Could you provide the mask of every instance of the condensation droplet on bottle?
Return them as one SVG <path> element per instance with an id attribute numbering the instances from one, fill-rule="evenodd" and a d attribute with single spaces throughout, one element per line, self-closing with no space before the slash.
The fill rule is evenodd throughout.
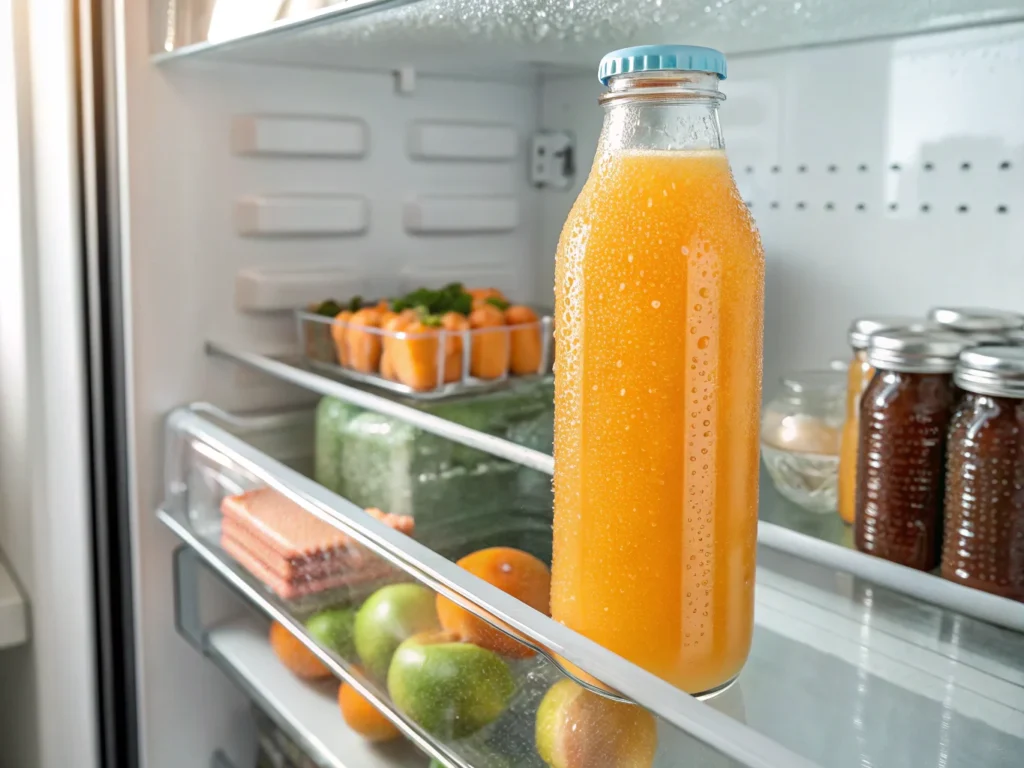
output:
<path id="1" fill-rule="evenodd" d="M 623 282 L 619 284 L 619 290 L 622 291 L 623 291 L 625 287 L 625 283 Z"/>
<path id="2" fill-rule="evenodd" d="M 649 208 L 653 206 L 653 198 L 651 197 L 649 197 L 647 203 L 647 204 Z"/>
<path id="3" fill-rule="evenodd" d="M 697 344 L 699 349 L 706 349 L 710 343 L 710 339 L 706 336 L 701 336 L 698 340 Z"/>
<path id="4" fill-rule="evenodd" d="M 658 309 L 660 306 L 660 301 L 654 300 L 651 302 L 651 306 L 655 309 Z"/>
<path id="5" fill-rule="evenodd" d="M 627 262 L 632 263 L 634 258 L 633 254 L 628 254 L 627 258 Z"/>
<path id="6" fill-rule="evenodd" d="M 616 363 L 616 365 L 619 369 L 620 368 L 623 366 L 623 362 L 622 360 L 618 360 Z"/>
<path id="7" fill-rule="evenodd" d="M 689 254 L 689 250 L 687 246 L 682 246 L 681 250 L 681 254 L 685 256 Z"/>

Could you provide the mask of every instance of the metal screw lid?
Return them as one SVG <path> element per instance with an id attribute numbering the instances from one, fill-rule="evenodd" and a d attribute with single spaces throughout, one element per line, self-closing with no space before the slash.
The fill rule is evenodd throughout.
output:
<path id="1" fill-rule="evenodd" d="M 871 336 L 867 350 L 867 362 L 877 369 L 919 373 L 951 373 L 955 370 L 960 353 L 965 349 L 977 345 L 970 335 L 941 331 L 891 330 L 876 333 Z"/>
<path id="2" fill-rule="evenodd" d="M 1020 329 L 1018 330 L 1014 330 L 1008 331 L 1004 334 L 1003 334 L 1008 343 L 1012 345 L 1024 345 L 1024 329 Z"/>
<path id="3" fill-rule="evenodd" d="M 869 316 L 855 319 L 849 327 L 848 340 L 851 347 L 858 350 L 867 349 L 871 335 L 880 331 L 903 329 L 924 331 L 925 330 L 939 330 L 938 326 L 928 322 L 924 318 L 911 316 L 900 316 L 896 315 L 888 316 L 878 315 L 880 316 Z"/>
<path id="4" fill-rule="evenodd" d="M 929 319 L 947 329 L 959 332 L 1001 332 L 1024 327 L 1024 315 L 1013 312 L 984 308 L 970 308 L 936 307 L 929 311 Z"/>
<path id="5" fill-rule="evenodd" d="M 980 394 L 1016 398 L 1024 398 L 1024 347 L 1016 346 L 988 346 L 966 350 L 962 353 L 954 374 L 954 382 L 964 390 Z"/>

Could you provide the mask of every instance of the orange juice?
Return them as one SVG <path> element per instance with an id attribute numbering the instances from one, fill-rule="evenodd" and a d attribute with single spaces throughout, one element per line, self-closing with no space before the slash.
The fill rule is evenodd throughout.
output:
<path id="1" fill-rule="evenodd" d="M 556 260 L 557 350 L 555 420 L 555 500 L 552 615 L 559 621 L 692 694 L 708 692 L 735 678 L 747 657 L 752 631 L 758 483 L 758 422 L 761 392 L 764 258 L 758 235 L 738 194 L 720 141 L 706 149 L 668 150 L 623 144 L 615 125 L 615 110 L 633 110 L 621 120 L 634 124 L 650 106 L 634 106 L 612 104 L 593 169 L 563 229 Z"/>

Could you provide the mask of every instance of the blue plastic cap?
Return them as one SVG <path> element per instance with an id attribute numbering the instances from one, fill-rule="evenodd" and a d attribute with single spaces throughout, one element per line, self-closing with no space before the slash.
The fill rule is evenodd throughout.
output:
<path id="1" fill-rule="evenodd" d="M 610 78 L 624 73 L 654 71 L 694 71 L 712 73 L 724 80 L 727 76 L 726 58 L 720 51 L 706 47 L 685 45 L 646 45 L 626 48 L 614 51 L 605 55 L 599 65 L 599 81 L 606 86 Z"/>

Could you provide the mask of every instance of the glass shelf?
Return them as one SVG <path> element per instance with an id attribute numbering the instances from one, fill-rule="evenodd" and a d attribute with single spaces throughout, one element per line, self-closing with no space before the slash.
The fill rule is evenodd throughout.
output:
<path id="1" fill-rule="evenodd" d="M 1024 604 L 977 590 L 942 579 L 938 573 L 924 572 L 898 565 L 858 551 L 854 547 L 852 527 L 847 525 L 834 513 L 821 514 L 806 511 L 785 499 L 778 493 L 768 478 L 763 476 L 760 490 L 758 542 L 762 545 L 781 550 L 797 557 L 840 569 L 921 600 L 1019 632 L 1024 632 Z"/>
<path id="2" fill-rule="evenodd" d="M 345 660 L 319 647 L 303 627 L 304 615 L 274 596 L 219 548 L 216 530 L 203 524 L 196 528 L 196 504 L 209 497 L 208 488 L 190 489 L 181 468 L 182 450 L 217 456 L 229 490 L 251 481 L 272 486 L 410 576 L 511 632 L 541 653 L 531 659 L 512 662 L 516 691 L 512 706 L 497 722 L 468 739 L 445 740 L 427 734 L 395 707 L 390 714 L 431 753 L 453 766 L 490 766 L 503 755 L 517 766 L 539 765 L 531 737 L 536 702 L 552 684 L 565 678 L 552 659 L 564 657 L 641 703 L 659 716 L 657 766 L 693 765 L 822 766 L 841 768 L 870 765 L 912 768 L 951 765 L 1016 768 L 1024 743 L 1024 636 L 933 606 L 841 571 L 761 546 L 758 555 L 755 629 L 752 653 L 735 686 L 706 703 L 698 702 L 458 569 L 450 562 L 390 529 L 270 456 L 261 454 L 205 416 L 186 410 L 175 413 L 169 421 L 172 452 L 168 502 L 159 516 L 199 558 L 252 605 L 292 629 L 340 678 L 357 680 L 385 707 L 394 707 L 387 694 Z"/>
<path id="3" fill-rule="evenodd" d="M 698 42 L 735 54 L 903 35 L 1021 19 L 1023 10 L 1015 0 L 940 0 L 894 3 L 884 0 L 804 0 L 574 0 L 303 0 L 256 2 L 249 0 L 151 0 L 153 17 L 164 21 L 154 33 L 150 48 L 159 61 L 197 54 L 300 65 L 393 69 L 408 65 L 435 72 L 464 72 L 467 61 L 474 63 L 474 75 L 505 75 L 517 65 L 526 70 L 537 64 L 594 69 L 600 57 L 611 49 L 643 43 Z"/>
<path id="4" fill-rule="evenodd" d="M 201 412 L 181 408 L 168 418 L 167 498 L 159 517 L 233 589 L 297 636 L 340 678 L 348 681 L 383 711 L 422 750 L 455 768 L 498 765 L 511 754 L 517 765 L 541 767 L 533 746 L 534 717 L 540 699 L 554 683 L 567 679 L 562 666 L 568 663 L 586 671 L 585 687 L 597 680 L 661 716 L 659 744 L 670 744 L 702 765 L 800 768 L 813 765 L 730 717 L 718 712 L 462 570 L 451 561 L 388 526 L 304 476 L 302 472 L 260 452 L 212 420 L 211 410 L 205 406 Z M 356 667 L 354 658 L 343 658 L 318 646 L 303 624 L 313 610 L 336 602 L 358 604 L 382 584 L 410 579 L 445 597 L 509 635 L 507 642 L 524 647 L 508 656 L 513 694 L 500 721 L 470 738 L 431 731 L 390 701 L 388 685 Z M 316 607 L 303 600 L 285 600 L 223 551 L 219 511 L 223 497 L 258 488 L 271 489 L 348 535 L 353 545 L 345 553 L 373 575 L 373 584 L 332 595 Z M 178 624 L 187 628 L 202 623 L 186 609 Z M 237 431 L 242 423 L 238 417 L 217 420 Z M 254 443 L 259 437 L 250 430 L 243 430 Z M 376 566 L 386 565 L 391 573 L 381 573 Z M 200 628 L 187 634 L 201 636 Z"/>
<path id="5" fill-rule="evenodd" d="M 933 574 L 920 572 L 853 550 L 851 531 L 835 514 L 816 514 L 805 511 L 781 498 L 764 471 L 762 475 L 758 540 L 761 545 L 784 551 L 799 558 L 834 567 L 925 601 L 1020 632 L 1024 632 L 1024 604 L 992 595 L 944 580 Z M 293 384 L 393 418 L 440 437 L 549 475 L 553 473 L 554 464 L 548 448 L 542 450 L 515 441 L 515 433 L 500 436 L 484 432 L 424 410 L 424 405 L 395 395 L 340 382 L 311 369 L 299 356 L 275 357 L 251 353 L 228 346 L 211 343 L 206 346 L 209 354 L 231 360 Z"/>

